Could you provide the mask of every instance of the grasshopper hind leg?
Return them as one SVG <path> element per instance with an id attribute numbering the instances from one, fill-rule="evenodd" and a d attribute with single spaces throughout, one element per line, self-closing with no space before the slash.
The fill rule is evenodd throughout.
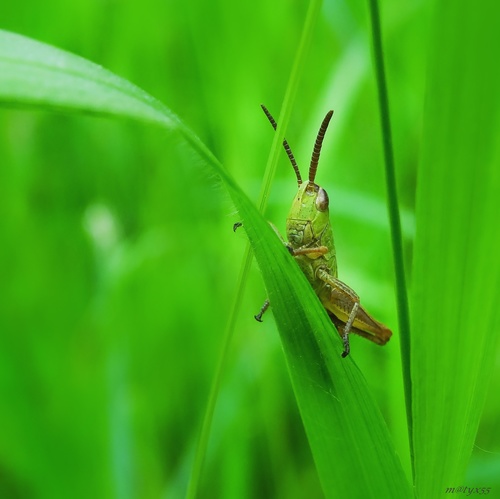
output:
<path id="1" fill-rule="evenodd" d="M 269 307 L 270 303 L 268 299 L 266 299 L 262 307 L 261 308 L 260 312 L 256 315 L 253 317 L 259 322 L 263 322 L 262 319 L 263 314 L 266 312 Z"/>
<path id="2" fill-rule="evenodd" d="M 344 346 L 344 350 L 342 354 L 342 359 L 349 355 L 350 349 L 349 338 L 348 336 L 351 330 L 353 322 L 356 316 L 357 312 L 359 308 L 359 302 L 355 302 L 351 311 L 348 321 L 345 325 L 342 337 L 343 342 Z"/>
<path id="3" fill-rule="evenodd" d="M 344 358 L 348 356 L 350 352 L 350 346 L 349 335 L 351 332 L 357 332 L 357 330 L 353 331 L 352 324 L 356 315 L 357 307 L 354 306 L 347 323 L 344 322 L 331 312 L 328 311 L 328 315 L 338 331 L 342 339 L 344 347 L 341 357 Z"/>
<path id="4" fill-rule="evenodd" d="M 343 342 L 344 348 L 343 353 L 342 351 L 341 357 L 343 358 L 347 357 L 350 353 L 350 349 L 349 332 L 346 327 L 346 324 L 339 319 L 333 314 L 329 312 L 329 316 L 339 333 Z"/>
<path id="5" fill-rule="evenodd" d="M 342 338 L 344 346 L 344 350 L 341 355 L 342 358 L 344 358 L 348 356 L 350 352 L 350 346 L 348 334 L 350 333 L 344 331 L 343 335 L 342 333 Z"/>

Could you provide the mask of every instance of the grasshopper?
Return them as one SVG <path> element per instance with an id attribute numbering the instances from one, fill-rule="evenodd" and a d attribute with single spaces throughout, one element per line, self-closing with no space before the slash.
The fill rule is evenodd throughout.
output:
<path id="1" fill-rule="evenodd" d="M 390 338 L 392 333 L 387 327 L 370 316 L 361 305 L 358 295 L 348 286 L 337 278 L 337 263 L 332 229 L 329 217 L 329 198 L 326 191 L 315 182 L 316 175 L 323 139 L 334 111 L 328 111 L 322 123 L 315 142 L 310 165 L 308 182 L 303 182 L 296 161 L 286 140 L 282 141 L 284 148 L 290 160 L 297 179 L 298 191 L 293 201 L 286 223 L 286 232 L 288 243 L 284 242 L 291 254 L 295 259 L 316 293 L 342 338 L 344 347 L 342 357 L 346 357 L 350 352 L 349 333 L 355 333 L 383 346 Z M 266 300 L 260 311 L 254 318 L 260 322 L 269 305 L 269 300 Z M 278 126 L 266 107 L 262 105 L 263 110 L 275 130 Z"/>

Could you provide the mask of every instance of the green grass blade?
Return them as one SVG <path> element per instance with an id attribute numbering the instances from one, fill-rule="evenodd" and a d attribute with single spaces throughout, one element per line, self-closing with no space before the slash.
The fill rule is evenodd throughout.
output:
<path id="1" fill-rule="evenodd" d="M 388 209 L 390 222 L 395 274 L 397 291 L 396 295 L 398 310 L 400 344 L 403 372 L 403 378 L 407 419 L 409 435 L 410 449 L 412 444 L 412 403 L 411 398 L 412 394 L 410 366 L 410 317 L 404 264 L 403 243 L 397 191 L 389 105 L 388 91 L 385 72 L 379 9 L 377 0 L 369 0 L 371 20 L 375 70 L 376 74 L 380 110 L 385 164 Z"/>
<path id="2" fill-rule="evenodd" d="M 437 497 L 448 488 L 461 484 L 472 449 L 488 386 L 498 342 L 498 304 L 500 285 L 500 239 L 498 235 L 498 194 L 500 190 L 500 151 L 498 143 L 500 120 L 498 93 L 500 82 L 497 60 L 500 38 L 497 24 L 500 17 L 500 4 L 489 2 L 479 5 L 464 1 L 450 2 L 438 1 L 434 12 L 433 31 L 429 47 L 430 60 L 427 78 L 427 99 L 424 120 L 423 148 L 418 180 L 417 201 L 417 226 L 413 275 L 414 282 L 412 320 L 412 363 L 414 423 L 414 451 L 417 494 L 421 497 Z"/>
<path id="3" fill-rule="evenodd" d="M 385 423 L 352 357 L 341 359 L 342 343 L 312 289 L 288 252 L 259 212 L 203 143 L 165 107 L 129 83 L 80 58 L 24 38 L 2 33 L 0 40 L 0 61 L 11 73 L 0 72 L 0 101 L 15 105 L 104 114 L 148 121 L 179 130 L 204 161 L 206 167 L 220 175 L 240 214 L 262 272 L 273 307 L 294 389 L 324 491 L 328 497 L 411 497 L 411 490 L 395 452 Z M 76 73 L 71 88 L 65 90 L 64 98 L 57 94 Z M 54 63 L 60 57 L 64 64 Z M 49 68 L 40 73 L 40 67 Z M 38 55 L 30 59 L 29 53 Z"/>
<path id="4" fill-rule="evenodd" d="M 101 67 L 85 59 L 56 48 L 13 33 L 0 30 L 0 101 L 11 106 L 34 106 L 47 109 L 81 112 L 124 117 L 157 123 L 169 127 L 176 126 L 177 117 L 158 101 L 136 86 Z"/>

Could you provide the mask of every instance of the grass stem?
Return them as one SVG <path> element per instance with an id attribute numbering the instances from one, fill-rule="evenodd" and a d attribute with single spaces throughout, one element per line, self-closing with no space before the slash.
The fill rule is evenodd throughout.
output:
<path id="1" fill-rule="evenodd" d="M 389 102 L 383 52 L 379 8 L 377 0 L 369 0 L 374 60 L 379 102 L 386 177 L 386 185 L 388 200 L 388 210 L 390 223 L 396 285 L 396 293 L 398 312 L 402 363 L 408 431 L 412 466 L 413 471 L 412 404 L 412 392 L 410 362 L 410 317 L 404 263 L 402 235 L 397 192 L 394 157 L 390 117 Z"/>

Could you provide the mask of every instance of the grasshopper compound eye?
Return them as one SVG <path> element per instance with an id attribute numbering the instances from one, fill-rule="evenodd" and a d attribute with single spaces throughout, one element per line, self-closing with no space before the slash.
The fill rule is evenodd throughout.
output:
<path id="1" fill-rule="evenodd" d="M 317 196 L 315 204 L 318 211 L 323 212 L 327 211 L 329 207 L 329 198 L 327 193 L 324 189 L 320 187 Z"/>

